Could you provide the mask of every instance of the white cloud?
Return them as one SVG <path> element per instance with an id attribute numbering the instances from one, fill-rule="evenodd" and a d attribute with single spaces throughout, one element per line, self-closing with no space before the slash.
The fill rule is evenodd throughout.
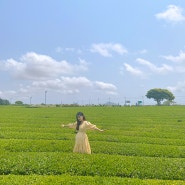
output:
<path id="1" fill-rule="evenodd" d="M 17 92 L 12 90 L 7 90 L 9 91 L 0 91 L 0 98 L 10 99 L 14 96 L 15 96 Z"/>
<path id="2" fill-rule="evenodd" d="M 185 67 L 183 66 L 176 66 L 175 69 L 177 73 L 185 73 Z"/>
<path id="3" fill-rule="evenodd" d="M 137 53 L 142 54 L 146 54 L 148 51 L 145 49 L 141 50 Z"/>
<path id="4" fill-rule="evenodd" d="M 176 86 L 168 86 L 167 88 L 174 93 L 177 92 L 185 92 L 185 81 L 181 81 L 177 83 Z"/>
<path id="5" fill-rule="evenodd" d="M 92 87 L 92 82 L 88 79 L 85 77 L 61 77 L 61 83 L 63 84 L 64 88 L 65 89 L 69 90 L 74 89 L 80 92 L 82 90 L 85 88 L 89 88 Z"/>
<path id="6" fill-rule="evenodd" d="M 81 49 L 77 49 L 72 47 L 64 48 L 63 48 L 59 46 L 54 50 L 58 53 L 63 53 L 70 52 L 74 53 L 81 54 L 83 53 Z"/>
<path id="7" fill-rule="evenodd" d="M 8 91 L 4 91 L 0 92 L 1 97 L 7 97 L 8 99 L 12 98 L 14 99 L 26 97 L 27 101 L 30 97 L 34 96 L 42 96 L 43 92 L 47 90 L 51 92 L 56 93 L 67 95 L 72 94 L 77 94 L 81 93 L 81 95 L 91 92 L 93 93 L 97 91 L 100 92 L 110 94 L 116 94 L 117 87 L 112 84 L 103 82 L 94 82 L 83 76 L 81 76 L 82 72 L 87 71 L 87 67 L 88 63 L 83 59 L 79 58 L 78 64 L 72 64 L 66 61 L 57 61 L 51 57 L 46 55 L 42 55 L 32 52 L 31 52 L 22 56 L 19 60 L 11 59 L 6 60 L 2 62 L 3 64 L 1 69 L 3 70 L 5 69 L 16 77 L 16 81 L 13 88 L 17 90 Z M 23 80 L 21 85 L 19 79 Z"/>
<path id="8" fill-rule="evenodd" d="M 75 50 L 77 49 L 71 47 L 63 48 L 58 46 L 55 50 L 56 50 L 57 53 L 70 52 L 75 52 L 79 50 Z"/>
<path id="9" fill-rule="evenodd" d="M 101 82 L 100 81 L 96 81 L 95 84 L 99 89 L 106 90 L 116 90 L 117 89 L 116 86 L 113 85 L 113 84 Z"/>
<path id="10" fill-rule="evenodd" d="M 130 65 L 126 63 L 124 63 L 124 65 L 126 69 L 126 71 L 127 71 L 134 75 L 139 76 L 143 76 L 143 72 L 142 71 L 138 69 L 133 67 Z"/>
<path id="11" fill-rule="evenodd" d="M 163 58 L 164 58 L 171 61 L 179 63 L 185 62 L 185 52 L 181 51 L 180 51 L 178 56 L 171 56 L 173 55 L 163 56 Z"/>
<path id="12" fill-rule="evenodd" d="M 15 61 L 17 60 L 12 59 L 8 59 L 8 60 L 4 62 L 4 65 L 5 69 L 8 69 L 17 71 L 18 73 L 23 71 L 24 69 L 25 71 L 26 65 L 23 63 Z"/>
<path id="13" fill-rule="evenodd" d="M 115 85 L 108 83 L 97 81 L 95 82 L 91 81 L 85 77 L 62 77 L 60 78 L 51 80 L 41 81 L 34 81 L 31 88 L 37 89 L 39 90 L 46 89 L 50 90 L 54 90 L 61 93 L 66 94 L 72 94 L 81 92 L 86 88 L 89 90 L 93 91 L 93 89 L 97 89 L 100 91 L 107 93 L 116 93 L 117 88 L 116 87 Z"/>
<path id="14" fill-rule="evenodd" d="M 176 22 L 183 21 L 185 20 L 185 16 L 183 14 L 183 10 L 182 8 L 175 5 L 168 5 L 167 10 L 161 13 L 159 13 L 155 15 L 157 19 L 161 19 L 172 22 Z"/>
<path id="15" fill-rule="evenodd" d="M 77 69 L 76 70 L 78 69 L 79 72 L 83 71 L 87 71 L 88 69 L 88 67 L 87 67 L 89 63 L 87 62 L 86 61 L 86 60 L 79 58 L 80 63 L 79 68 L 79 70 L 77 65 L 73 66 Z"/>
<path id="16" fill-rule="evenodd" d="M 48 80 L 44 81 L 35 81 L 32 83 L 32 87 L 34 87 L 36 89 L 43 89 L 54 90 L 58 92 L 60 92 L 66 94 L 71 94 L 80 92 L 83 88 L 87 87 L 91 87 L 92 86 L 92 82 L 85 77 L 60 77 L 62 78 Z"/>
<path id="17" fill-rule="evenodd" d="M 164 64 L 162 64 L 162 67 L 158 67 L 150 62 L 146 60 L 139 58 L 137 58 L 136 61 L 140 64 L 148 67 L 152 72 L 157 73 L 163 74 L 170 71 L 173 71 L 173 68 L 171 66 Z"/>
<path id="18" fill-rule="evenodd" d="M 143 68 L 138 69 L 137 67 L 134 67 L 127 63 L 124 63 L 125 70 L 133 75 L 143 77 L 141 78 L 146 78 L 149 71 L 150 70 L 152 73 L 165 74 L 168 72 L 174 71 L 174 69 L 170 66 L 166 64 L 162 64 L 162 66 L 160 67 L 158 67 L 152 63 L 146 60 L 139 58 L 137 58 L 136 61 L 137 62 L 142 65 L 147 67 L 148 69 L 149 67 L 149 70 L 145 71 L 147 70 Z M 121 69 L 121 73 L 123 73 L 123 69 Z"/>
<path id="19" fill-rule="evenodd" d="M 101 43 L 97 44 L 92 44 L 91 50 L 89 51 L 93 52 L 98 53 L 103 56 L 106 57 L 112 57 L 112 52 L 114 52 L 121 55 L 126 54 L 128 52 L 122 45 L 118 43 L 114 44 L 110 43 Z"/>
<path id="20" fill-rule="evenodd" d="M 97 90 L 103 93 L 115 95 L 117 90 L 116 86 L 112 84 L 98 81 L 92 81 L 87 78 L 82 76 L 78 77 L 69 77 L 61 76 L 60 78 L 35 81 L 34 81 L 28 85 L 22 85 L 24 84 L 19 85 L 19 86 L 16 91 L 8 91 L 0 92 L 1 97 L 7 97 L 8 99 L 12 97 L 14 98 L 19 97 L 27 97 L 35 95 L 42 93 L 46 90 L 51 92 L 55 92 L 68 95 L 71 94 L 76 94 L 86 92 L 92 92 L 92 93 Z"/>
<path id="21" fill-rule="evenodd" d="M 80 62 L 79 64 L 75 64 L 73 65 L 66 61 L 57 61 L 49 56 L 45 55 L 41 55 L 33 52 L 31 52 L 22 56 L 19 61 L 17 61 L 13 59 L 9 59 L 3 62 L 6 70 L 12 72 L 15 77 L 20 79 L 35 80 L 40 80 L 58 76 L 61 75 L 70 75 L 85 71 L 87 71 L 87 62 L 84 60 L 80 59 L 79 58 Z"/>
<path id="22" fill-rule="evenodd" d="M 96 88 L 99 90 L 104 91 L 108 94 L 118 94 L 116 93 L 117 87 L 114 85 L 109 83 L 99 82 L 101 81 L 97 81 L 94 83 Z"/>

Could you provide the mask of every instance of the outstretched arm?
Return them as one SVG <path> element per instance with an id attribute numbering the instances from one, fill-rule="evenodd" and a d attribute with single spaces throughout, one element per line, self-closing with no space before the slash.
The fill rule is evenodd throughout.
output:
<path id="1" fill-rule="evenodd" d="M 100 129 L 97 127 L 95 127 L 95 130 L 97 130 L 101 132 L 106 131 L 101 129 Z"/>
<path id="2" fill-rule="evenodd" d="M 91 122 L 86 121 L 85 124 L 86 124 L 86 128 L 90 130 L 96 130 L 102 132 L 106 130 L 99 129 L 97 126 L 96 128 L 96 125 L 89 123 Z"/>
<path id="3" fill-rule="evenodd" d="M 72 128 L 76 128 L 76 123 L 70 123 L 66 125 L 65 124 L 61 124 L 62 129 L 63 128 L 65 127 Z"/>

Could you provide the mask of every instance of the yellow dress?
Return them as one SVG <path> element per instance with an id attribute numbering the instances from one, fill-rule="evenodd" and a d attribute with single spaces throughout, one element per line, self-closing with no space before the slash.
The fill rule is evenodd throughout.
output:
<path id="1" fill-rule="evenodd" d="M 75 145 L 73 151 L 73 152 L 78 153 L 82 153 L 91 154 L 91 150 L 87 134 L 86 133 L 87 130 L 95 130 L 97 128 L 96 125 L 94 125 L 87 121 L 83 121 L 83 122 L 79 127 L 79 129 L 76 135 L 75 141 Z M 75 124 L 70 124 L 69 127 L 72 128 L 76 128 L 77 123 L 73 123 Z"/>

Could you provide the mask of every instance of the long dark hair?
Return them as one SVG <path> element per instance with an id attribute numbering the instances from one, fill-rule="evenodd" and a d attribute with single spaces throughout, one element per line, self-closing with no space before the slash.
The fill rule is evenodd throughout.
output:
<path id="1" fill-rule="evenodd" d="M 76 129 L 78 132 L 79 128 L 79 127 L 82 122 L 78 120 L 79 115 L 80 116 L 83 116 L 83 120 L 86 120 L 85 116 L 82 112 L 78 112 L 76 115 L 77 124 Z"/>

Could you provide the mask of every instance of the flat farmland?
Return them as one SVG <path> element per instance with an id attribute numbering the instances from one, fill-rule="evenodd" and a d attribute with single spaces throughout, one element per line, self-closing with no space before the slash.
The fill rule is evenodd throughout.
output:
<path id="1" fill-rule="evenodd" d="M 41 107 L 7 106 L 0 106 L 0 184 L 5 185 L 27 185 L 72 184 L 92 185 L 99 184 L 126 184 L 130 185 L 145 184 L 178 185 L 185 184 L 185 106 L 162 106 L 118 107 Z M 85 115 L 87 120 L 101 128 L 106 130 L 105 132 L 91 131 L 87 132 L 92 150 L 92 154 L 76 154 L 72 153 L 75 139 L 75 133 L 73 129 L 65 128 L 61 128 L 60 125 L 75 122 L 75 116 L 78 111 L 82 111 Z"/>

